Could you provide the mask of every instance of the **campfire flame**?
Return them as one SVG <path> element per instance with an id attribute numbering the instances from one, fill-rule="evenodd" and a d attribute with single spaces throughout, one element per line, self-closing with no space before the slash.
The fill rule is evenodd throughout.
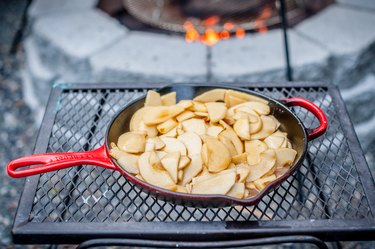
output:
<path id="1" fill-rule="evenodd" d="M 212 16 L 205 19 L 198 24 L 203 27 L 204 25 L 205 29 L 202 34 L 197 30 L 192 21 L 187 20 L 184 24 L 184 28 L 186 29 L 185 40 L 190 43 L 195 42 L 200 42 L 208 46 L 213 46 L 221 40 L 225 40 L 234 37 L 241 39 L 245 37 L 246 33 L 245 29 L 231 22 L 227 22 L 220 26 L 220 17 L 216 16 Z M 263 33 L 268 31 L 267 24 L 267 20 L 272 16 L 272 10 L 270 6 L 263 8 L 261 12 L 255 21 L 257 32 Z M 220 31 L 216 30 L 219 29 Z"/>

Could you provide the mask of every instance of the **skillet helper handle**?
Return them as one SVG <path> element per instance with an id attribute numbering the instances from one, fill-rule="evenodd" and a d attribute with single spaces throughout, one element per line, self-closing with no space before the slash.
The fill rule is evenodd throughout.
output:
<path id="1" fill-rule="evenodd" d="M 111 161 L 110 157 L 107 153 L 105 145 L 103 145 L 97 149 L 85 152 L 69 152 L 38 154 L 27 156 L 13 160 L 7 166 L 7 171 L 8 175 L 14 178 L 18 178 L 30 176 L 48 172 L 54 171 L 79 165 L 84 164 L 88 164 L 100 166 L 106 168 L 115 170 L 116 168 Z M 37 166 L 30 168 L 23 168 L 28 166 Z"/>
<path id="2" fill-rule="evenodd" d="M 318 119 L 319 123 L 320 123 L 318 127 L 314 128 L 310 128 L 306 129 L 307 131 L 307 138 L 309 141 L 314 139 L 317 138 L 325 133 L 327 129 L 328 125 L 328 121 L 324 111 L 312 102 L 302 98 L 294 97 L 296 98 L 288 98 L 280 99 L 285 105 L 289 107 L 292 106 L 298 106 L 306 109 L 310 112 Z"/>

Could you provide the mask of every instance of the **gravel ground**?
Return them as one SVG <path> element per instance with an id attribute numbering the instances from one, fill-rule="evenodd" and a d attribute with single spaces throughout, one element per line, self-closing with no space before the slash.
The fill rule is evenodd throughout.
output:
<path id="1" fill-rule="evenodd" d="M 0 157 L 3 162 L 0 173 L 0 207 L 2 207 L 0 214 L 0 248 L 13 248 L 10 231 L 20 195 L 23 188 L 24 181 L 20 179 L 15 180 L 8 177 L 5 168 L 6 163 L 11 160 L 20 156 L 30 154 L 35 140 L 37 130 L 34 126 L 33 114 L 23 100 L 22 86 L 18 71 L 20 60 L 15 56 L 9 53 L 12 47 L 12 43 L 20 26 L 22 15 L 27 3 L 25 0 L 13 0 L 11 1 L 0 1 L 0 99 Z M 34 245 L 26 248 L 36 248 Z"/>

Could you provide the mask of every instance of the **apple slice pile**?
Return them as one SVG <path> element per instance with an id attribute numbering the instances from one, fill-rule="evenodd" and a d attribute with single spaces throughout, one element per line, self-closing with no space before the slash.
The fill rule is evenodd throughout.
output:
<path id="1" fill-rule="evenodd" d="M 280 124 L 276 118 L 270 114 L 270 108 L 264 99 L 238 91 L 223 89 L 216 89 L 206 92 L 196 97 L 192 100 L 182 100 L 176 103 L 176 93 L 172 92 L 162 96 L 154 91 L 148 91 L 144 106 L 135 112 L 130 122 L 130 131 L 123 134 L 118 138 L 117 144 L 111 143 L 110 154 L 125 171 L 150 184 L 173 191 L 194 194 L 220 194 L 240 198 L 247 198 L 255 195 L 273 181 L 287 172 L 294 161 L 297 153 L 292 147 L 287 134 L 279 129 Z"/>

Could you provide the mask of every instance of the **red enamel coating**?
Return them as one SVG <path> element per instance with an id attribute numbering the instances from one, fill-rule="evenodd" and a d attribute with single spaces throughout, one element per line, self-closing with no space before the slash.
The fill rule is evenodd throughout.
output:
<path id="1" fill-rule="evenodd" d="M 318 127 L 314 128 L 307 129 L 307 138 L 309 141 L 314 139 L 322 135 L 326 132 L 328 125 L 327 117 L 326 116 L 323 110 L 313 103 L 305 99 L 296 97 L 297 98 L 287 98 L 281 99 L 279 100 L 283 101 L 286 106 L 297 106 L 302 107 L 306 109 L 312 113 L 318 119 L 320 123 Z"/>
<path id="2" fill-rule="evenodd" d="M 60 153 L 38 154 L 27 156 L 13 160 L 7 165 L 7 169 L 8 175 L 12 177 L 17 178 L 25 177 L 71 167 L 83 164 L 95 165 L 114 170 L 117 169 L 112 162 L 106 150 L 105 144 L 97 149 L 85 152 L 70 152 Z M 30 168 L 23 168 L 27 166 L 37 166 Z"/>

